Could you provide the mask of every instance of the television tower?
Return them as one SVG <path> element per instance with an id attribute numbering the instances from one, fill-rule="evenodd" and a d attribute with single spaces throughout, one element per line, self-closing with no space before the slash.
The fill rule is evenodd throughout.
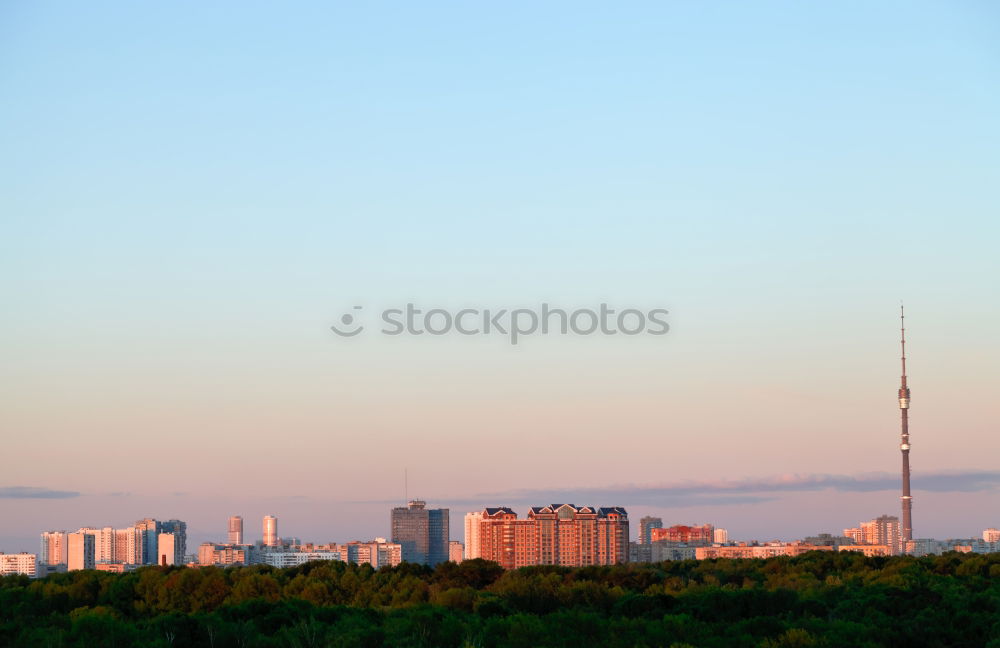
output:
<path id="1" fill-rule="evenodd" d="M 907 384 L 905 342 L 905 318 L 903 308 L 901 304 L 901 360 L 902 366 L 901 385 L 898 392 L 899 405 L 901 412 L 901 442 L 900 446 L 902 457 L 902 535 L 901 539 L 904 544 L 903 550 L 905 551 L 905 542 L 912 539 L 912 521 L 911 517 L 912 505 L 912 500 L 910 488 L 910 477 L 909 454 L 910 448 L 908 428 L 908 413 L 910 401 L 910 390 Z"/>

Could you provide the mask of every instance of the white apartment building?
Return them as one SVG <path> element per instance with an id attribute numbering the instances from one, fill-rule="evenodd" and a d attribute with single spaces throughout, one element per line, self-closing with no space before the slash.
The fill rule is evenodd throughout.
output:
<path id="1" fill-rule="evenodd" d="M 67 554 L 68 548 L 66 531 L 49 531 L 41 533 L 41 548 L 39 556 L 41 564 L 52 565 L 65 565 L 67 562 Z"/>
<path id="2" fill-rule="evenodd" d="M 34 578 L 37 576 L 37 556 L 32 553 L 23 552 L 14 554 L 7 554 L 0 552 L 0 576 L 19 574 L 25 575 Z"/>
<path id="3" fill-rule="evenodd" d="M 95 565 L 94 536 L 88 533 L 81 531 L 67 534 L 67 570 L 93 569 Z"/>
<path id="4" fill-rule="evenodd" d="M 316 552 L 266 552 L 264 555 L 264 563 L 279 568 L 285 568 L 298 566 L 313 561 L 327 560 L 332 561 L 345 561 L 345 557 L 343 557 L 341 552 L 318 551 Z"/>
<path id="5" fill-rule="evenodd" d="M 115 530 L 111 527 L 98 528 L 85 527 L 78 529 L 78 532 L 85 533 L 94 537 L 94 563 L 115 562 L 114 555 L 114 550 Z"/>
<path id="6" fill-rule="evenodd" d="M 156 564 L 161 565 L 173 565 L 182 564 L 183 557 L 178 561 L 177 552 L 178 548 L 177 536 L 173 533 L 159 533 L 157 542 L 158 552 Z"/>
<path id="7" fill-rule="evenodd" d="M 480 524 L 483 519 L 483 511 L 466 513 L 464 520 L 465 530 L 464 543 L 464 557 L 466 560 L 481 557 L 480 533 Z"/>

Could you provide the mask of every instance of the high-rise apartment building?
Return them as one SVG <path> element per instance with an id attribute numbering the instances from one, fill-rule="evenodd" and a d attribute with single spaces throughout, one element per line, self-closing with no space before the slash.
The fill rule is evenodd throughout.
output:
<path id="1" fill-rule="evenodd" d="M 464 538 L 465 542 L 464 555 L 465 559 L 480 558 L 480 540 L 479 542 L 480 523 L 483 518 L 483 511 L 467 513 L 464 518 Z"/>
<path id="2" fill-rule="evenodd" d="M 639 520 L 639 531 L 638 544 L 649 544 L 651 541 L 651 529 L 663 529 L 663 521 L 660 517 L 645 516 Z"/>
<path id="3" fill-rule="evenodd" d="M 433 566 L 449 560 L 449 509 L 427 509 L 425 501 L 413 500 L 408 503 L 407 507 L 395 507 L 391 513 L 391 525 L 392 541 L 401 545 L 403 561 Z"/>
<path id="4" fill-rule="evenodd" d="M 179 520 L 173 519 L 167 521 L 161 522 L 161 534 L 166 533 L 172 534 L 174 537 L 173 549 L 175 560 L 174 564 L 184 564 L 186 561 L 187 550 L 186 549 L 186 523 Z M 162 550 L 158 553 L 162 555 Z"/>
<path id="5" fill-rule="evenodd" d="M 162 530 L 160 521 L 150 518 L 146 518 L 136 522 L 133 526 L 140 531 L 143 539 L 143 564 L 156 564 L 158 557 L 158 549 L 157 545 L 158 537 Z"/>
<path id="6" fill-rule="evenodd" d="M 114 529 L 110 527 L 98 528 L 84 527 L 79 529 L 80 532 L 86 533 L 94 538 L 94 557 L 95 563 L 105 563 L 114 562 L 114 540 L 115 536 Z"/>
<path id="7" fill-rule="evenodd" d="M 676 525 L 665 528 L 652 528 L 650 534 L 652 542 L 666 541 L 672 543 L 681 543 L 696 546 L 702 546 L 714 543 L 714 527 L 710 524 L 696 526 Z"/>
<path id="8" fill-rule="evenodd" d="M 729 539 L 727 530 L 723 528 L 715 528 L 713 534 L 713 542 L 716 544 L 726 544 Z"/>
<path id="9" fill-rule="evenodd" d="M 41 548 L 39 556 L 41 563 L 48 565 L 63 565 L 67 564 L 67 554 L 68 550 L 67 541 L 67 533 L 64 531 L 49 531 L 41 533 Z"/>
<path id="10" fill-rule="evenodd" d="M 263 519 L 263 544 L 269 547 L 273 547 L 277 546 L 279 542 L 278 529 L 278 521 L 275 516 L 267 515 Z"/>
<path id="11" fill-rule="evenodd" d="M 1000 542 L 1000 529 L 990 528 L 983 531 L 982 537 L 984 542 L 991 543 L 995 543 Z"/>
<path id="12" fill-rule="evenodd" d="M 93 569 L 95 565 L 94 535 L 81 531 L 67 534 L 67 570 Z"/>
<path id="13" fill-rule="evenodd" d="M 113 562 L 128 565 L 142 565 L 145 561 L 144 550 L 145 546 L 143 532 L 139 529 L 133 526 L 114 530 L 113 557 Z"/>
<path id="14" fill-rule="evenodd" d="M 179 538 L 173 533 L 161 532 L 158 537 L 157 543 L 158 551 L 157 564 L 162 566 L 177 565 L 183 564 L 183 552 L 178 555 L 180 548 Z"/>
<path id="15" fill-rule="evenodd" d="M 479 537 L 481 557 L 498 563 L 506 568 L 543 564 L 552 564 L 568 566 L 605 565 L 628 562 L 628 520 L 626 510 L 620 507 L 593 508 L 589 507 L 577 507 L 571 504 L 555 504 L 548 506 L 531 508 L 526 519 L 518 519 L 516 513 L 507 507 L 487 508 L 483 511 Z"/>
<path id="16" fill-rule="evenodd" d="M 243 544 L 243 518 L 240 516 L 232 516 L 228 518 L 228 530 L 227 543 L 233 545 L 239 545 Z"/>
<path id="17" fill-rule="evenodd" d="M 19 574 L 34 578 L 37 576 L 37 556 L 32 553 L 24 552 L 13 554 L 6 554 L 0 551 L 0 576 Z"/>

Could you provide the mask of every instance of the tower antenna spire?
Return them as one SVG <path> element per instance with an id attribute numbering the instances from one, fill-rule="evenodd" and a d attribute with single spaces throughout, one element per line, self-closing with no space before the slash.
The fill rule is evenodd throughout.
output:
<path id="1" fill-rule="evenodd" d="M 909 457 L 910 447 L 908 427 L 908 412 L 910 404 L 910 390 L 907 384 L 906 366 L 905 315 L 902 302 L 900 308 L 901 334 L 901 383 L 898 393 L 899 406 L 901 411 L 901 439 L 900 448 L 902 456 L 902 529 L 901 540 L 903 544 L 902 550 L 906 550 L 906 542 L 912 540 L 912 499 L 910 487 L 910 474 Z"/>

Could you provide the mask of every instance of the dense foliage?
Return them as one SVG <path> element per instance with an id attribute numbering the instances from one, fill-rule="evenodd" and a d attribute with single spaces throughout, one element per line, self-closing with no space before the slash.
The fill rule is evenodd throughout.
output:
<path id="1" fill-rule="evenodd" d="M 146 647 L 187 646 L 256 648 L 377 647 L 624 647 L 778 647 L 787 646 L 1000 647 L 1000 555 L 949 554 L 936 557 L 863 558 L 860 554 L 815 552 L 795 558 L 690 561 L 584 568 L 533 567 L 506 572 L 494 564 L 479 560 L 445 564 L 433 569 L 408 564 L 379 570 L 334 562 L 320 562 L 283 570 L 260 566 L 233 568 L 147 568 L 121 575 L 92 571 L 71 572 L 33 581 L 19 576 L 0 578 L 0 646 L 47 647 Z"/>

